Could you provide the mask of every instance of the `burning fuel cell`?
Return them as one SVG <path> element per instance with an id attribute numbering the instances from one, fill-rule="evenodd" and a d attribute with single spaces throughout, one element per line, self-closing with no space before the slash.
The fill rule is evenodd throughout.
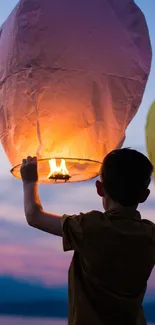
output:
<path id="1" fill-rule="evenodd" d="M 59 180 L 64 180 L 65 182 L 69 180 L 71 176 L 70 176 L 68 171 L 66 167 L 66 164 L 64 159 L 61 160 L 61 162 L 60 166 L 57 166 L 56 161 L 56 159 L 51 159 L 50 161 L 49 159 L 50 171 L 50 172 L 48 176 L 48 179 L 52 179 L 56 181 Z"/>

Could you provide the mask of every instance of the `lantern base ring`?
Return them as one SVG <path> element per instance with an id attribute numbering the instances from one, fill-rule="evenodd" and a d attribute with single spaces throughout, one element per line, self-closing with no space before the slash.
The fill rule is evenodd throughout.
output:
<path id="1" fill-rule="evenodd" d="M 69 183 L 85 181 L 90 180 L 96 177 L 100 174 L 100 171 L 102 163 L 99 161 L 89 159 L 77 158 L 56 157 L 52 157 L 50 158 L 38 159 L 38 183 L 41 184 L 52 184 Z M 59 166 L 61 165 L 61 160 L 65 160 L 66 167 L 68 171 L 68 174 L 62 174 L 58 172 L 60 171 L 56 171 L 50 174 L 50 163 L 51 159 L 55 159 L 56 161 L 56 165 Z M 21 164 L 18 164 L 11 169 L 11 174 L 16 178 L 21 180 L 21 176 L 20 172 Z"/>

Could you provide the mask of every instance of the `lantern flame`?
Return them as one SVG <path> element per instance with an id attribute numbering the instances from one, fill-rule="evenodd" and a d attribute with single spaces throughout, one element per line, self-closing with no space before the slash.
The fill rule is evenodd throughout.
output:
<path id="1" fill-rule="evenodd" d="M 57 166 L 56 161 L 56 159 L 51 159 L 50 161 L 49 159 L 50 172 L 48 176 L 48 179 L 53 179 L 58 180 L 56 179 L 68 180 L 70 178 L 69 173 L 67 169 L 66 164 L 64 159 L 61 160 L 60 166 Z"/>

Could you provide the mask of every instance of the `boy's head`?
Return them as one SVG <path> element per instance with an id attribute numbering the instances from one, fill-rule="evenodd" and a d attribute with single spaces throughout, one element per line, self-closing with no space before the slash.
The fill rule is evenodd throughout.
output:
<path id="1" fill-rule="evenodd" d="M 141 153 L 131 149 L 125 148 L 126 149 L 115 150 L 108 154 L 105 158 L 102 165 L 100 179 L 101 177 L 101 182 L 97 180 L 96 185 L 98 194 L 103 198 L 103 205 L 105 209 L 108 209 L 110 204 L 113 202 L 120 205 L 124 207 L 137 207 L 138 204 L 145 202 L 150 192 L 148 188 L 151 180 L 151 176 L 153 171 L 153 167 L 151 163 L 146 156 Z"/>

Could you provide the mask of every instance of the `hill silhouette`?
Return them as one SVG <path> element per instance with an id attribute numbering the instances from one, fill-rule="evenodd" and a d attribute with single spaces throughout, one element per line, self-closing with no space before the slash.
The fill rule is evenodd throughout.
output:
<path id="1" fill-rule="evenodd" d="M 67 286 L 56 286 L 48 287 L 43 284 L 35 283 L 31 282 L 27 280 L 20 279 L 16 279 L 11 277 L 1 276 L 0 279 L 0 303 L 22 302 L 50 300 L 60 300 L 67 301 L 67 290 L 68 292 Z"/>
<path id="2" fill-rule="evenodd" d="M 68 305 L 66 301 L 54 300 L 47 300 L 42 301 L 20 302 L 0 303 L 0 314 L 3 315 L 11 315 L 18 316 L 31 317 L 56 318 L 67 318 L 68 312 Z"/>
<path id="3" fill-rule="evenodd" d="M 14 279 L 10 277 L 0 277 L 0 315 L 9 315 L 29 317 L 60 318 L 67 318 L 68 313 L 67 290 L 67 286 L 57 287 L 52 287 L 50 288 L 40 284 L 30 282 L 17 279 Z M 155 299 L 150 301 L 144 302 L 144 308 L 147 322 L 151 323 L 155 323 Z"/>

